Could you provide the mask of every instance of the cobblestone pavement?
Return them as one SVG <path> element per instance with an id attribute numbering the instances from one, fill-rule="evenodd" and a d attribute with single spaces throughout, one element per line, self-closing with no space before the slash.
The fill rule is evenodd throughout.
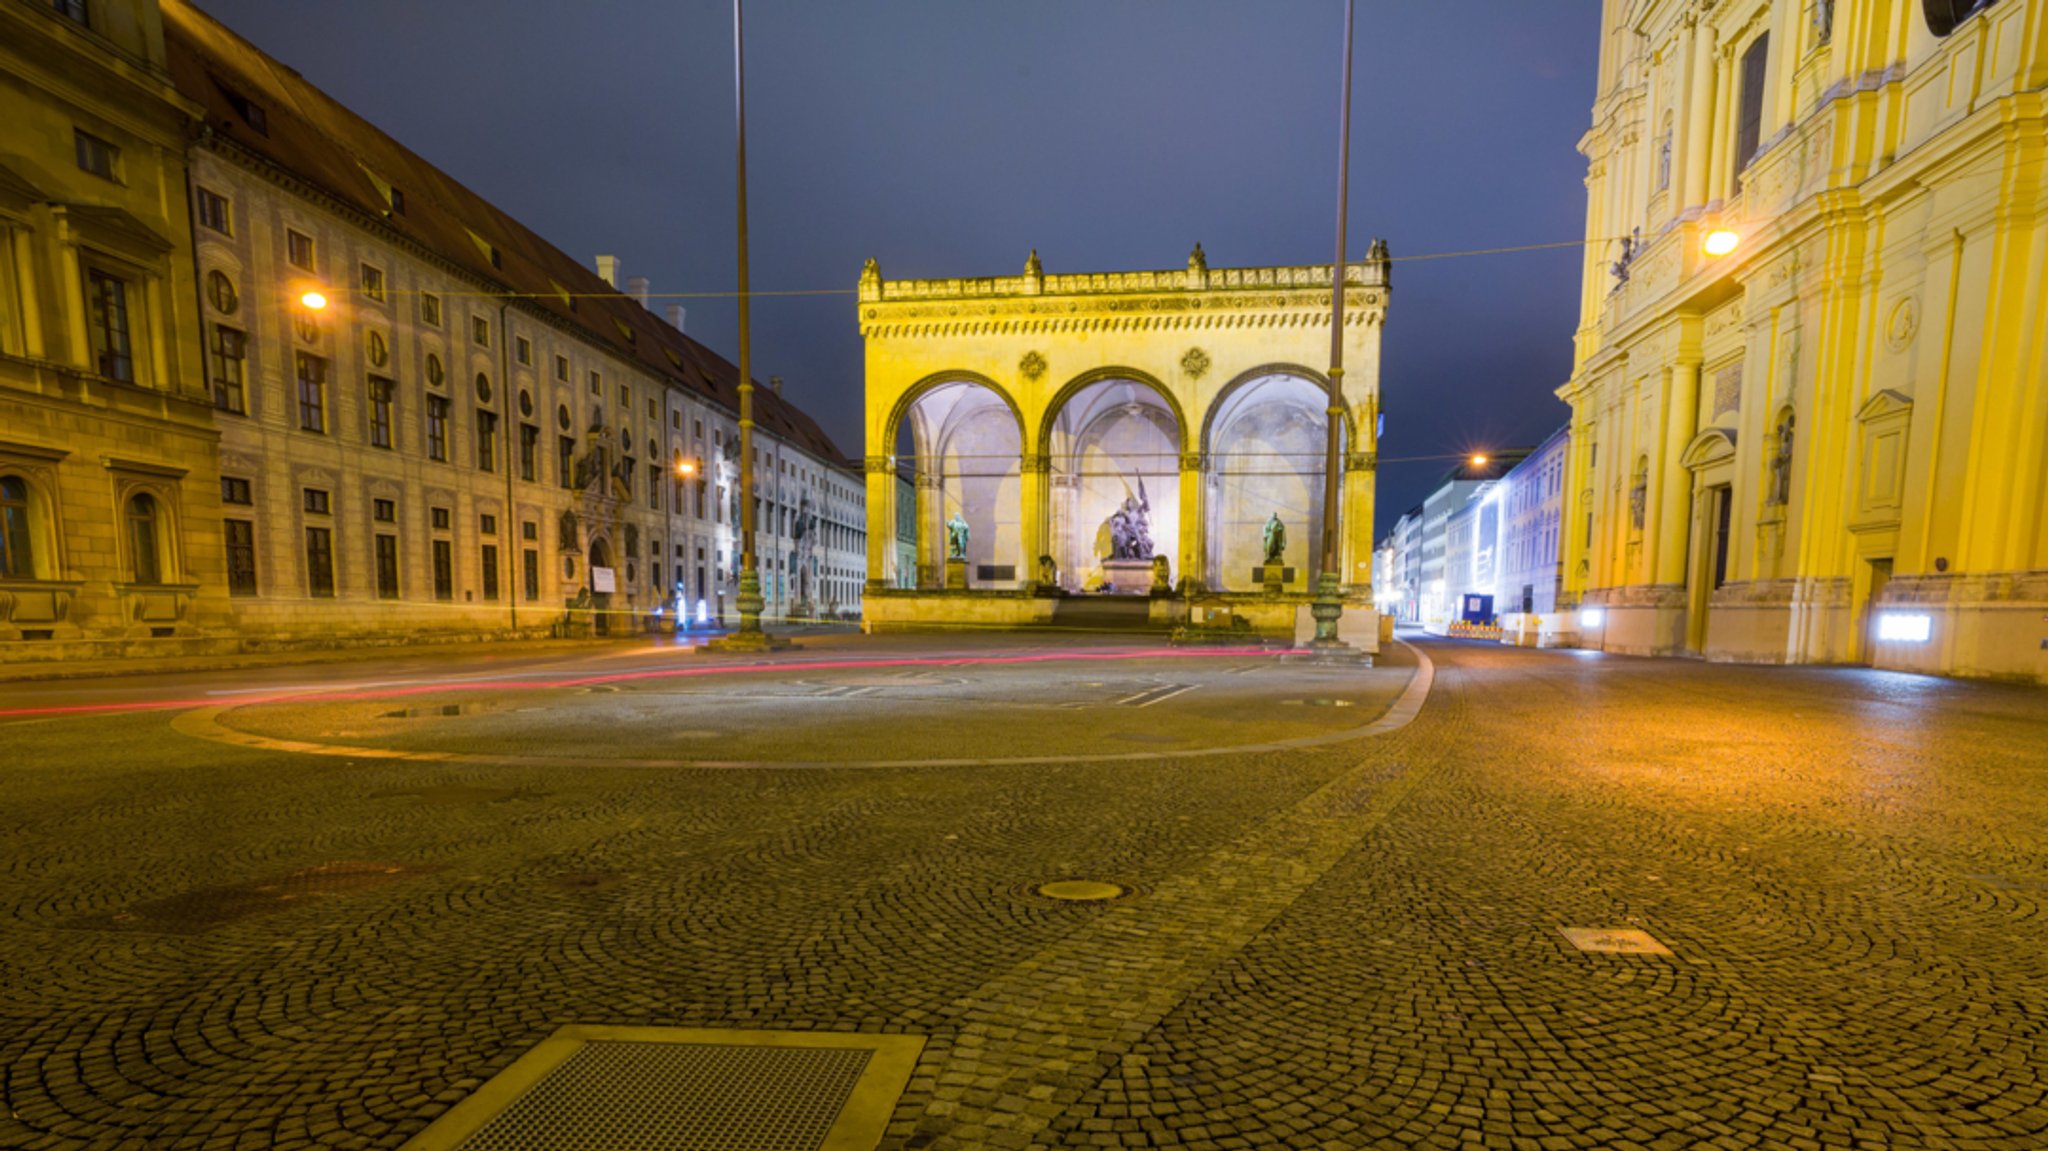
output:
<path id="1" fill-rule="evenodd" d="M 928 1040 L 885 1147 L 1497 1147 L 1533 1151 L 1616 1146 L 2041 1148 L 2048 1145 L 2048 695 L 2037 689 L 1832 669 L 1756 669 L 1431 642 L 1434 682 L 1414 722 L 1344 739 L 1396 698 L 1413 663 L 1344 675 L 1240 657 L 1061 664 L 818 670 L 804 693 L 686 690 L 672 677 L 423 690 L 402 686 L 205 710 L 0 718 L 0 1148 L 395 1148 L 558 1025 L 576 1022 L 912 1032 Z M 936 742 L 996 759 L 1033 746 L 1147 756 L 972 766 L 695 768 L 686 747 L 749 719 L 778 733 L 752 751 L 796 763 L 917 758 Z M 1019 890 L 1061 876 L 1110 879 L 1138 889 L 1116 903 L 1057 905 Z M 1672 956 L 1581 953 L 1559 927 L 1647 930 Z M 1216 740 L 1256 749 L 1199 757 Z"/>

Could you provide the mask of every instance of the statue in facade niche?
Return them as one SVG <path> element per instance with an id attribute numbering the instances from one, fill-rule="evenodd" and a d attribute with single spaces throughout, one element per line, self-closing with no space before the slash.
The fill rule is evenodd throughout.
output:
<path id="1" fill-rule="evenodd" d="M 957 511 L 945 524 L 949 562 L 965 562 L 970 531 L 969 525 Z"/>
<path id="2" fill-rule="evenodd" d="M 1771 463 L 1772 479 L 1769 502 L 1782 505 L 1788 502 L 1791 488 L 1791 476 L 1795 439 L 1795 417 L 1788 412 L 1780 422 L 1776 439 L 1776 446 Z"/>
<path id="3" fill-rule="evenodd" d="M 1270 517 L 1263 530 L 1262 539 L 1264 558 L 1263 563 L 1268 566 L 1280 565 L 1287 541 L 1284 525 L 1276 511 Z"/>

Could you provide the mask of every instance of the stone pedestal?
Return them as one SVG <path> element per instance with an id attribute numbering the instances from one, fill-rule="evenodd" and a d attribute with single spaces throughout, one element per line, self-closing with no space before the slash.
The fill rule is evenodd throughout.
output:
<path id="1" fill-rule="evenodd" d="M 965 561 L 948 559 L 945 564 L 945 572 L 944 589 L 949 590 L 966 590 L 968 586 L 967 577 L 967 565 Z"/>
<path id="2" fill-rule="evenodd" d="M 1287 585 L 1295 576 L 1293 569 L 1276 565 L 1255 565 L 1254 570 L 1254 581 L 1258 583 L 1266 595 L 1280 595 Z"/>
<path id="3" fill-rule="evenodd" d="M 1112 559 L 1103 561 L 1104 582 L 1103 590 L 1110 593 L 1148 595 L 1151 591 L 1154 583 L 1153 564 L 1150 559 Z"/>

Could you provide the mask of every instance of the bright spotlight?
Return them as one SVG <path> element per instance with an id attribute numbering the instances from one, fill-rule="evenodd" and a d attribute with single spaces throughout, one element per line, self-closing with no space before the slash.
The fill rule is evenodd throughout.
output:
<path id="1" fill-rule="evenodd" d="M 305 307 L 312 310 L 320 310 L 326 308 L 328 304 L 328 298 L 320 291 L 308 289 L 300 296 L 300 303 Z"/>
<path id="2" fill-rule="evenodd" d="M 1475 454 L 1470 457 L 1470 464 L 1475 467 L 1484 467 L 1489 461 L 1489 457 L 1484 454 Z"/>
<path id="3" fill-rule="evenodd" d="M 1740 235 L 1731 229 L 1717 228 L 1708 232 L 1702 244 L 1703 251 L 1710 257 L 1720 257 L 1732 253 L 1740 244 Z"/>
<path id="4" fill-rule="evenodd" d="M 1601 627 L 1604 622 L 1604 611 L 1599 608 L 1585 608 L 1580 611 L 1580 623 L 1583 628 L 1593 629 Z"/>

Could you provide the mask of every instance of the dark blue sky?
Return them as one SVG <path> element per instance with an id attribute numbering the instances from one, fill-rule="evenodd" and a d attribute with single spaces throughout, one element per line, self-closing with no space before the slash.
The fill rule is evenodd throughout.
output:
<path id="1" fill-rule="evenodd" d="M 754 0 L 747 6 L 751 266 L 756 290 L 850 288 L 868 255 L 891 277 L 1012 275 L 1036 246 L 1048 271 L 1174 268 L 1199 239 L 1214 266 L 1328 262 L 1332 248 L 1342 5 L 1335 0 L 859 0 Z M 320 5 L 274 0 L 199 0 L 221 20 L 575 256 L 613 253 L 660 292 L 729 292 L 734 279 L 730 5 L 719 0 L 513 0 L 445 5 L 379 0 Z M 1599 0 L 1364 0 L 1359 5 L 1353 123 L 1351 256 L 1382 235 L 1396 256 L 1578 239 L 1584 227 L 1583 162 L 1574 150 L 1594 97 Z M 1388 459 L 1535 443 L 1567 415 L 1552 393 L 1568 374 L 1580 273 L 1576 249 L 1396 265 L 1382 379 Z M 854 456 L 861 455 L 862 351 L 849 295 L 759 300 L 754 310 L 755 373 L 785 375 L 788 391 Z M 1384 466 L 1379 501 L 1381 529 L 1425 494 L 1446 463 Z M 735 311 L 729 300 L 689 300 L 688 331 L 728 356 L 735 354 Z"/>

